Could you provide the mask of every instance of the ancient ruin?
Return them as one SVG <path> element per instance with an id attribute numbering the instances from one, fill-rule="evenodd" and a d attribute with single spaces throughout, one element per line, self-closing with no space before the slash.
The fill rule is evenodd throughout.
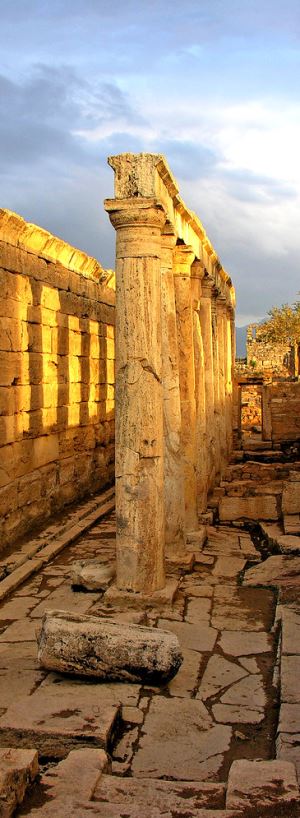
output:
<path id="1" fill-rule="evenodd" d="M 42 818 L 200 818 L 245 818 L 249 815 L 299 816 L 300 736 L 300 613 L 299 590 L 300 552 L 300 384 L 295 374 L 235 362 L 234 288 L 197 216 L 184 203 L 164 156 L 123 154 L 109 158 L 115 180 L 114 198 L 104 204 L 116 233 L 116 271 L 104 270 L 99 262 L 7 210 L 0 211 L 1 342 L 0 364 L 0 815 Z"/>

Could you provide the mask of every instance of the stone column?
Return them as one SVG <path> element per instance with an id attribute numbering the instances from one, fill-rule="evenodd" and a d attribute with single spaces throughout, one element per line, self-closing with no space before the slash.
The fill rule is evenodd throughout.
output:
<path id="1" fill-rule="evenodd" d="M 194 348 L 193 341 L 193 316 L 191 286 L 191 266 L 195 256 L 192 248 L 185 245 L 180 245 L 175 248 L 174 257 L 174 276 L 179 355 L 179 370 L 182 428 L 182 447 L 184 482 L 185 510 L 186 531 L 195 530 L 198 526 L 196 492 L 196 415 L 195 382 Z"/>
<path id="2" fill-rule="evenodd" d="M 212 317 L 212 339 L 213 361 L 213 369 L 214 375 L 213 379 L 214 387 L 214 428 L 215 450 L 215 478 L 217 482 L 220 478 L 221 468 L 221 447 L 220 443 L 221 439 L 220 420 L 220 414 L 221 410 L 220 403 L 220 371 L 219 358 L 219 339 L 217 319 L 217 304 L 216 300 L 218 292 L 214 285 L 212 293 L 211 309 Z"/>
<path id="3" fill-rule="evenodd" d="M 202 281 L 204 273 L 204 266 L 201 261 L 195 260 L 192 266 L 192 275 L 191 282 L 192 286 L 193 308 L 194 357 L 195 367 L 195 388 L 196 410 L 196 474 L 197 496 L 197 510 L 199 515 L 206 510 L 207 500 L 208 478 L 208 462 L 207 441 L 206 418 L 205 372 L 205 363 L 204 350 L 200 317 L 200 312 L 202 285 Z"/>
<path id="4" fill-rule="evenodd" d="M 153 199 L 131 197 L 127 199 L 106 200 L 105 207 L 117 232 L 116 267 L 116 504 L 117 526 L 117 585 L 119 589 L 137 591 L 152 592 L 165 586 L 164 559 L 164 528 L 163 403 L 161 333 L 161 234 L 165 221 L 165 215 L 160 205 Z"/>
<path id="5" fill-rule="evenodd" d="M 201 288 L 202 290 L 200 304 L 200 318 L 204 352 L 205 403 L 206 423 L 207 474 L 208 472 L 208 488 L 212 488 L 214 482 L 215 472 L 216 447 L 215 432 L 214 399 L 215 401 L 214 386 L 213 347 L 212 328 L 212 298 L 213 280 L 207 275 L 202 279 Z"/>
<path id="6" fill-rule="evenodd" d="M 162 276 L 162 363 L 163 385 L 164 429 L 164 479 L 165 501 L 165 518 L 166 524 L 165 533 L 166 545 L 168 549 L 177 552 L 183 549 L 185 544 L 184 530 L 185 526 L 184 482 L 183 473 L 181 433 L 181 417 L 178 344 L 173 265 L 174 248 L 176 243 L 176 237 L 170 233 L 162 236 L 161 270 Z"/>
<path id="7" fill-rule="evenodd" d="M 232 342 L 232 306 L 227 304 L 226 307 L 226 365 L 225 369 L 226 383 L 226 415 L 227 437 L 227 453 L 228 457 L 232 450 L 233 432 L 233 376 L 234 372 Z"/>
<path id="8" fill-rule="evenodd" d="M 226 302 L 224 297 L 220 292 L 217 297 L 216 305 L 217 309 L 217 325 L 218 343 L 219 387 L 219 418 L 220 440 L 220 463 L 221 475 L 227 460 L 226 422 L 226 413 L 225 374 L 226 358 L 225 337 L 227 340 L 226 315 Z"/>

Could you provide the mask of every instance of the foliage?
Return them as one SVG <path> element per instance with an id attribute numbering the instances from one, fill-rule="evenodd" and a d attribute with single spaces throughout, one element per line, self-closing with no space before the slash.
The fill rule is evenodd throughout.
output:
<path id="1" fill-rule="evenodd" d="M 270 319 L 263 323 L 259 328 L 259 335 L 261 340 L 273 343 L 284 343 L 294 345 L 300 342 L 300 302 L 298 301 L 293 305 L 285 304 L 280 307 L 274 307 L 269 311 Z"/>

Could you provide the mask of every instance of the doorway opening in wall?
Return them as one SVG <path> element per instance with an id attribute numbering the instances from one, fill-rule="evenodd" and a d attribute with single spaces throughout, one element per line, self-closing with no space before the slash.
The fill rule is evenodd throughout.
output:
<path id="1" fill-rule="evenodd" d="M 241 429 L 242 437 L 245 439 L 254 435 L 257 436 L 261 436 L 262 430 L 262 399 L 261 384 L 248 383 L 241 385 Z"/>

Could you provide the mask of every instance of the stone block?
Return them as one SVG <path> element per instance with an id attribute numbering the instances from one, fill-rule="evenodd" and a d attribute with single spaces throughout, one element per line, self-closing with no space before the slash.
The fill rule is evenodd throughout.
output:
<path id="1" fill-rule="evenodd" d="M 290 481 L 287 483 L 285 485 L 282 497 L 282 510 L 284 514 L 300 514 L 300 475 L 298 475 L 298 481 Z"/>
<path id="2" fill-rule="evenodd" d="M 46 789 L 47 797 L 52 800 L 60 798 L 65 798 L 69 796 L 76 797 L 88 801 L 92 800 L 97 786 L 99 787 L 101 778 L 105 772 L 109 772 L 110 766 L 109 758 L 103 749 L 86 749 L 72 750 L 67 757 L 58 763 L 55 767 L 51 767 L 41 778 L 41 786 Z"/>
<path id="3" fill-rule="evenodd" d="M 114 565 L 108 564 L 102 564 L 99 560 L 95 559 L 93 560 L 81 560 L 74 563 L 71 568 L 71 582 L 73 586 L 77 586 L 94 591 L 106 590 L 115 575 L 115 569 Z"/>
<path id="4" fill-rule="evenodd" d="M 300 584 L 299 574 L 300 572 L 300 557 L 294 556 L 277 555 L 268 558 L 262 563 L 248 570 L 244 576 L 243 585 L 248 587 L 258 585 L 284 587 L 290 585 L 296 586 Z"/>
<path id="5" fill-rule="evenodd" d="M 219 506 L 219 516 L 221 521 L 241 520 L 245 519 L 254 520 L 277 520 L 279 515 L 277 507 L 276 496 L 267 495 L 266 496 L 242 497 L 222 497 Z"/>
<path id="6" fill-rule="evenodd" d="M 172 633 L 154 628 L 149 628 L 132 624 L 123 625 L 91 616 L 78 616 L 61 611 L 48 611 L 44 615 L 38 641 L 38 658 L 41 665 L 47 669 L 79 674 L 85 676 L 113 680 L 134 681 L 143 681 L 151 684 L 166 682 L 174 676 L 181 665 L 182 658 L 177 637 Z"/>
<path id="7" fill-rule="evenodd" d="M 38 755 L 35 749 L 24 749 L 6 748 L 0 747 L 0 812 L 1 818 L 10 818 L 15 811 L 16 807 L 22 803 L 27 788 L 34 780 L 37 776 L 39 771 Z"/>
<path id="8" fill-rule="evenodd" d="M 111 807 L 116 804 L 121 805 L 126 813 L 131 804 L 137 805 L 140 811 L 141 818 L 145 816 L 145 811 L 150 807 L 156 808 L 163 817 L 169 810 L 171 815 L 186 815 L 187 804 L 189 812 L 195 810 L 196 816 L 199 809 L 199 818 L 201 818 L 202 810 L 221 809 L 224 803 L 225 789 L 223 784 L 201 782 L 195 781 L 191 782 L 185 781 L 183 786 L 181 782 L 149 778 L 118 778 L 104 774 L 101 778 L 94 794 L 94 800 L 98 803 L 104 803 Z M 220 811 L 220 818 L 225 818 Z M 206 817 L 210 818 L 210 811 Z"/>
<path id="9" fill-rule="evenodd" d="M 3 746 L 10 746 L 14 742 L 19 747 L 35 746 L 45 756 L 52 758 L 64 758 L 71 749 L 91 747 L 106 748 L 116 727 L 119 714 L 119 706 L 103 701 L 94 686 L 76 688 L 76 697 L 73 688 L 65 690 L 59 688 L 59 698 L 57 685 L 40 686 L 33 694 L 21 698 L 9 707 L 5 714 L 0 719 L 0 740 Z"/>
<path id="10" fill-rule="evenodd" d="M 265 761 L 257 761 L 239 760 L 232 763 L 229 773 L 226 801 L 226 808 L 231 809 L 243 810 L 257 808 L 261 810 L 268 807 L 272 807 L 276 810 L 285 805 L 296 806 L 299 796 L 299 790 L 297 782 L 295 767 L 292 763 L 279 760 Z"/>

